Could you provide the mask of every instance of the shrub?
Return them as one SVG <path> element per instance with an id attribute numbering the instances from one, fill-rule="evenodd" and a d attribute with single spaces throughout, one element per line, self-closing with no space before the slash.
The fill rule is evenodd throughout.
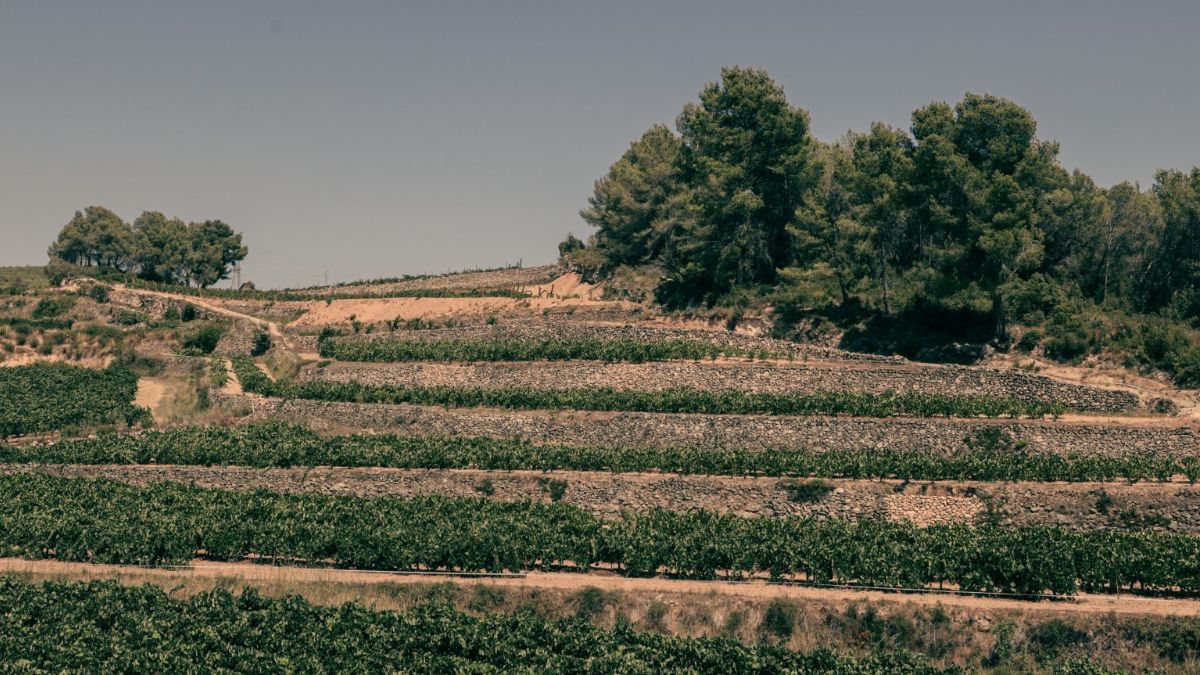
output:
<path id="1" fill-rule="evenodd" d="M 180 313 L 180 320 L 184 322 L 189 322 L 195 320 L 197 317 L 197 311 L 195 306 L 189 303 L 185 303 Z"/>
<path id="2" fill-rule="evenodd" d="M 211 354 L 215 349 L 223 333 L 222 327 L 217 324 L 206 324 L 191 332 L 182 339 L 182 344 L 185 349 L 194 350 L 202 354 Z"/>
<path id="3" fill-rule="evenodd" d="M 113 313 L 112 318 L 113 322 L 119 325 L 131 326 L 146 322 L 146 316 L 138 312 L 122 309 Z"/>
<path id="4" fill-rule="evenodd" d="M 784 641 L 789 640 L 795 629 L 795 625 L 798 612 L 794 602 L 780 598 L 775 598 L 768 605 L 765 611 L 761 625 L 762 632 L 766 635 Z"/>
<path id="5" fill-rule="evenodd" d="M 1085 644 L 1090 641 L 1090 634 L 1080 630 L 1058 618 L 1053 618 L 1032 628 L 1028 634 L 1028 640 L 1030 644 L 1035 646 L 1034 655 L 1040 661 L 1050 660 L 1058 656 L 1063 649 Z"/>
<path id="6" fill-rule="evenodd" d="M 39 300 L 32 312 L 33 319 L 40 319 L 60 316 L 70 310 L 74 305 L 76 300 L 75 296 L 67 295 L 61 295 L 52 297 L 45 297 Z"/>
<path id="7" fill-rule="evenodd" d="M 603 590 L 593 586 L 587 586 L 574 594 L 573 599 L 576 608 L 575 613 L 580 619 L 590 620 L 602 613 L 606 606 L 608 601 L 607 595 Z"/>
<path id="8" fill-rule="evenodd" d="M 271 341 L 269 333 L 265 331 L 260 331 L 255 336 L 254 342 L 251 351 L 251 356 L 257 357 L 266 353 L 271 347 Z"/>
<path id="9" fill-rule="evenodd" d="M 1023 334 L 1016 345 L 1017 350 L 1024 353 L 1028 353 L 1036 349 L 1043 339 L 1043 332 L 1037 329 L 1030 329 Z"/>
<path id="10" fill-rule="evenodd" d="M 88 290 L 87 295 L 96 302 L 101 303 L 106 303 L 109 299 L 109 291 L 108 287 L 100 284 L 93 284 Z"/>

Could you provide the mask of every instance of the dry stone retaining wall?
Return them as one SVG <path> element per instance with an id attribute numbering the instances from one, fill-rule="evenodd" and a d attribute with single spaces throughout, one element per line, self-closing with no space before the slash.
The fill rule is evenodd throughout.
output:
<path id="1" fill-rule="evenodd" d="M 908 521 L 918 525 L 991 523 L 1006 526 L 1048 525 L 1092 529 L 1146 526 L 1191 534 L 1200 533 L 1200 487 L 1178 484 L 1069 484 L 948 482 L 922 483 L 840 480 L 824 481 L 830 490 L 814 502 L 792 502 L 784 481 L 776 478 L 692 476 L 668 474 L 613 474 L 609 473 L 453 470 L 412 470 L 330 467 L 263 469 L 228 467 L 125 465 L 71 466 L 0 465 L 0 475 L 44 470 L 55 475 L 107 478 L 137 484 L 167 481 L 183 482 L 201 487 L 234 490 L 266 489 L 284 492 L 355 495 L 360 497 L 437 495 L 460 498 L 486 498 L 509 501 L 552 501 L 551 481 L 560 484 L 562 501 L 606 518 L 616 518 L 623 512 L 642 512 L 655 507 L 678 512 L 701 509 L 749 517 L 806 516 L 855 520 L 862 518 Z"/>
<path id="2" fill-rule="evenodd" d="M 659 390 L 677 387 L 688 387 L 700 390 L 735 390 L 758 393 L 858 392 L 876 394 L 911 392 L 950 395 L 983 395 L 1012 398 L 1026 402 L 1057 403 L 1068 409 L 1092 412 L 1113 412 L 1137 408 L 1138 398 L 1132 393 L 1064 383 L 1019 371 L 939 366 L 883 366 L 864 367 L 744 362 L 681 362 L 617 363 L 548 361 L 544 362 L 451 364 L 439 363 L 340 363 L 329 367 L 306 369 L 306 379 L 391 386 L 474 387 L 489 389 L 562 389 L 604 387 L 626 390 Z"/>
<path id="3" fill-rule="evenodd" d="M 964 437 L 986 427 L 999 427 L 1035 452 L 1108 456 L 1148 453 L 1188 456 L 1200 455 L 1200 435 L 1188 427 L 1144 427 L 1000 420 L 882 419 L 848 417 L 640 413 L 634 412 L 524 411 L 351 403 L 247 397 L 259 418 L 270 418 L 320 429 L 361 429 L 418 435 L 517 437 L 531 441 L 583 446 L 734 448 L 752 451 L 774 448 L 802 448 L 814 451 L 871 448 L 899 451 L 933 451 L 950 454 L 965 450 Z"/>

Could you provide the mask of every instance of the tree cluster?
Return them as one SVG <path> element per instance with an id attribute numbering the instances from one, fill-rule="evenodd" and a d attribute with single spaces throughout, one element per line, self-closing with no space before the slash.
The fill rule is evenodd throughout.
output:
<path id="1" fill-rule="evenodd" d="M 218 220 L 187 223 L 177 218 L 168 218 L 161 213 L 149 211 L 143 213 L 130 225 L 110 210 L 99 206 L 90 206 L 79 212 L 64 226 L 49 250 L 50 257 L 81 266 L 105 268 L 123 273 L 131 273 L 145 280 L 173 284 L 207 287 L 227 277 L 231 266 L 245 258 L 248 250 L 242 243 L 242 235 L 233 231 L 230 226 Z"/>
<path id="2" fill-rule="evenodd" d="M 781 88 L 762 69 L 726 68 L 677 118 L 676 131 L 653 125 L 598 181 L 581 217 L 597 230 L 584 245 L 573 238 L 561 248 L 565 259 L 590 278 L 605 278 L 626 266 L 662 270 L 655 298 L 666 307 L 729 304 L 754 295 L 782 305 L 814 311 L 851 308 L 887 316 L 916 307 L 958 308 L 989 315 L 992 336 L 1003 339 L 1012 320 L 1030 309 L 1069 299 L 1136 313 L 1165 312 L 1190 320 L 1200 316 L 1200 171 L 1160 170 L 1149 192 L 1127 182 L 1101 189 L 1085 174 L 1065 170 L 1058 161 L 1058 144 L 1038 138 L 1032 114 L 1006 98 L 968 93 L 957 104 L 932 103 L 913 112 L 909 131 L 878 123 L 828 144 L 811 137 L 807 112 L 788 103 Z"/>

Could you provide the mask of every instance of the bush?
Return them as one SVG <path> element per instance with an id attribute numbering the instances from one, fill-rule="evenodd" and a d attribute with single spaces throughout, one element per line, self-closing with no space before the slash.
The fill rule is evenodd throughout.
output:
<path id="1" fill-rule="evenodd" d="M 107 286 L 97 284 L 93 284 L 88 290 L 87 295 L 98 303 L 106 303 L 109 299 L 109 290 Z"/>
<path id="2" fill-rule="evenodd" d="M 121 309 L 113 313 L 112 318 L 113 322 L 119 325 L 131 326 L 146 322 L 146 316 L 140 313 L 128 310 Z"/>
<path id="3" fill-rule="evenodd" d="M 215 349 L 219 341 L 223 334 L 223 330 L 221 326 L 216 324 L 206 324 L 193 331 L 182 339 L 182 344 L 185 349 L 194 350 L 203 354 L 211 354 Z"/>
<path id="4" fill-rule="evenodd" d="M 593 586 L 587 586 L 574 594 L 573 599 L 576 607 L 575 616 L 585 620 L 591 620 L 604 611 L 608 601 L 607 595 L 603 590 Z"/>
<path id="5" fill-rule="evenodd" d="M 783 641 L 788 640 L 794 632 L 796 619 L 798 612 L 794 602 L 780 598 L 775 598 L 769 603 L 762 620 L 761 629 L 764 634 Z"/>
<path id="6" fill-rule="evenodd" d="M 65 295 L 58 295 L 60 296 L 46 297 L 39 300 L 32 313 L 33 319 L 41 319 L 61 316 L 72 308 L 76 301 L 75 296 Z"/>
<path id="7" fill-rule="evenodd" d="M 1038 318 L 1052 313 L 1066 304 L 1068 300 L 1062 284 L 1041 273 L 1036 273 L 1029 278 L 1009 285 L 1006 295 L 1006 310 L 1009 316 L 1027 324 L 1038 323 Z"/>
<path id="8" fill-rule="evenodd" d="M 1049 358 L 1065 362 L 1077 361 L 1089 355 L 1103 350 L 1107 345 L 1108 328 L 1099 317 L 1078 314 L 1057 313 L 1047 328 L 1044 350 Z"/>
<path id="9" fill-rule="evenodd" d="M 180 319 L 184 322 L 189 322 L 195 320 L 197 317 L 197 311 L 195 306 L 189 303 L 185 303 L 180 313 Z"/>
<path id="10" fill-rule="evenodd" d="M 271 348 L 271 342 L 270 335 L 265 331 L 261 331 L 256 334 L 251 351 L 251 356 L 256 357 L 265 354 Z"/>
<path id="11" fill-rule="evenodd" d="M 1072 626 L 1061 619 L 1054 618 L 1036 626 L 1029 631 L 1028 637 L 1029 643 L 1036 647 L 1034 654 L 1039 661 L 1050 660 L 1057 657 L 1063 649 L 1085 644 L 1091 640 L 1089 634 Z"/>
<path id="12" fill-rule="evenodd" d="M 1037 329 L 1030 329 L 1023 334 L 1016 345 L 1016 349 L 1023 353 L 1028 353 L 1033 351 L 1041 342 L 1044 336 L 1043 332 Z"/>
<path id="13" fill-rule="evenodd" d="M 1180 387 L 1189 388 L 1200 388 L 1200 347 L 1194 346 L 1189 346 L 1174 353 L 1171 358 L 1171 369 L 1175 383 Z"/>

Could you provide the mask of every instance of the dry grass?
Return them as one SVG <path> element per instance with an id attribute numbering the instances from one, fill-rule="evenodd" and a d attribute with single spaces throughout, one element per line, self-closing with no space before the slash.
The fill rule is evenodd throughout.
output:
<path id="1" fill-rule="evenodd" d="M 112 579 L 128 585 L 155 584 L 181 599 L 219 587 L 235 593 L 249 586 L 270 597 L 299 595 L 318 605 L 336 605 L 352 602 L 377 610 L 404 610 L 429 602 L 445 602 L 473 615 L 530 611 L 546 617 L 579 617 L 608 630 L 621 624 L 642 631 L 681 636 L 724 636 L 747 642 L 771 642 L 802 650 L 826 648 L 862 654 L 877 649 L 908 649 L 923 653 L 937 664 L 980 668 L 996 651 L 998 641 L 1012 644 L 1011 657 L 984 672 L 1048 672 L 1053 664 L 1071 656 L 1105 654 L 1106 666 L 1133 670 L 1156 669 L 1169 673 L 1196 672 L 1197 661 L 1173 662 L 1163 657 L 1155 646 L 1134 640 L 1130 629 L 1144 621 L 1197 621 L 1193 619 L 1147 619 L 1109 615 L 1071 615 L 1033 604 L 1026 610 L 987 610 L 910 604 L 902 600 L 881 603 L 788 601 L 772 610 L 775 600 L 704 593 L 641 593 L 606 590 L 585 586 L 573 590 L 492 583 L 481 579 L 394 583 L 385 581 L 353 582 L 315 578 L 308 570 L 272 567 L 267 575 L 212 575 L 184 570 L 114 570 L 84 565 L 66 565 L 51 571 L 31 565 L 12 574 L 26 581 Z M 1052 650 L 1053 658 L 1030 637 L 1040 625 L 1059 619 L 1088 637 L 1086 642 Z"/>

